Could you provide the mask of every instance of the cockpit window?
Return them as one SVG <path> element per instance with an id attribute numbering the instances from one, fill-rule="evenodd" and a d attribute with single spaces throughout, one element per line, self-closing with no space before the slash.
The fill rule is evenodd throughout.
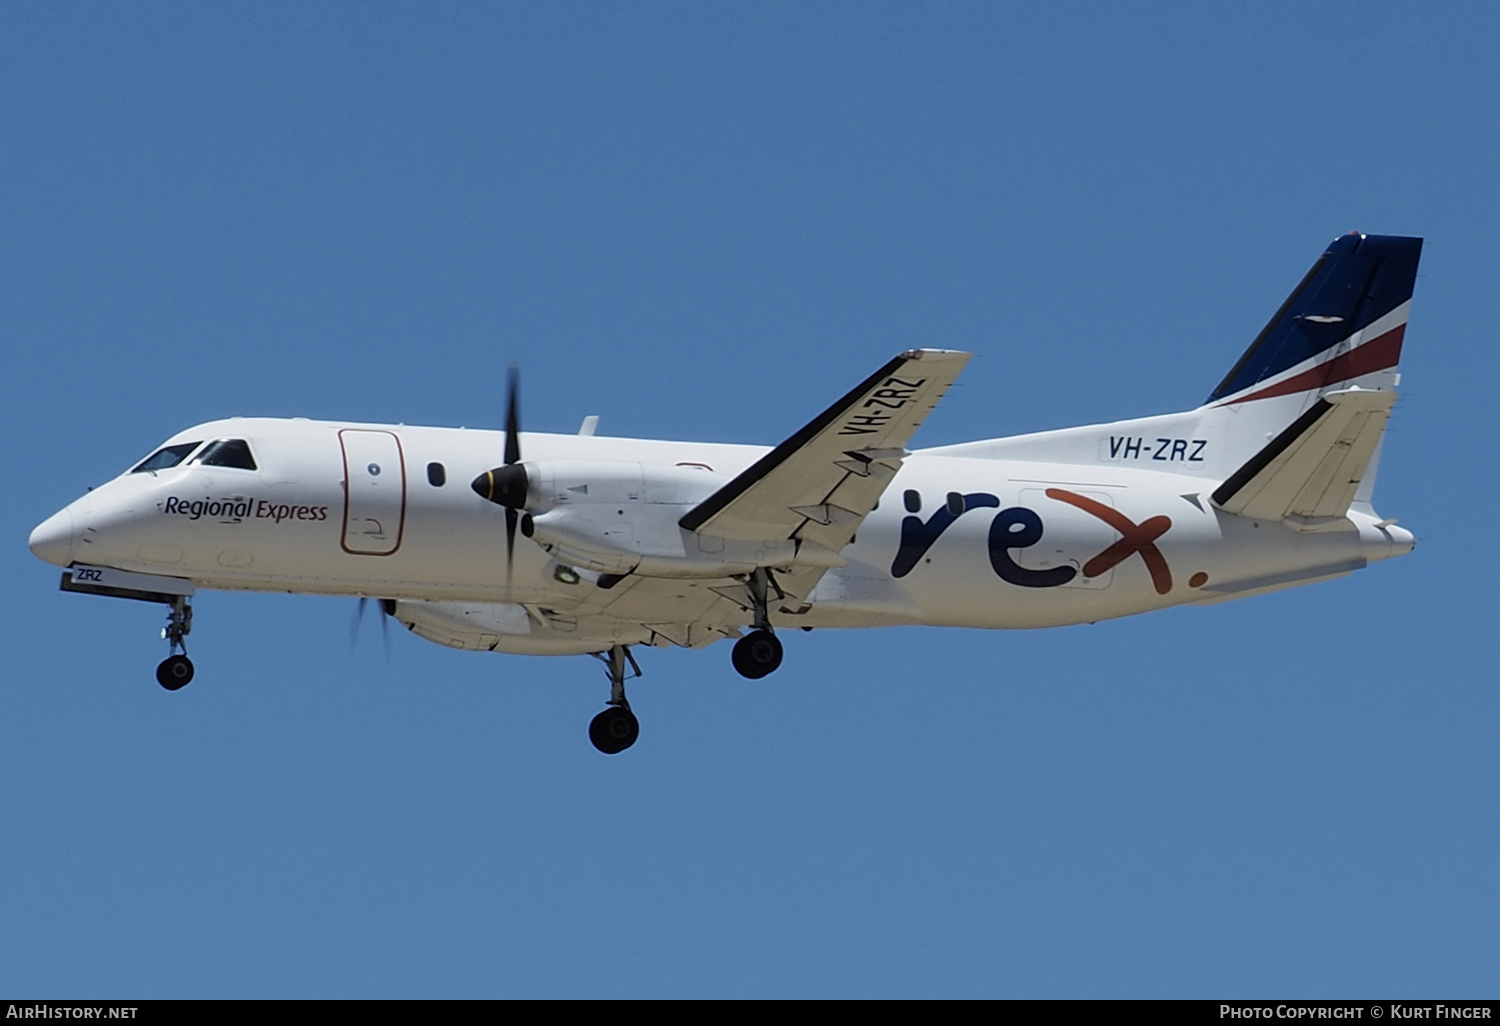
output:
<path id="1" fill-rule="evenodd" d="M 201 441 L 195 441 L 164 447 L 133 468 L 132 473 L 159 471 L 177 466 L 201 445 Z"/>
<path id="2" fill-rule="evenodd" d="M 256 470 L 257 466 L 246 441 L 238 439 L 212 441 L 194 461 L 197 465 Z"/>

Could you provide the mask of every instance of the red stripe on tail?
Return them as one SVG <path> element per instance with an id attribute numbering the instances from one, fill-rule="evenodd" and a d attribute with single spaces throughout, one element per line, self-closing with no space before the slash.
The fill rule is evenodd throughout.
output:
<path id="1" fill-rule="evenodd" d="M 1264 389 L 1230 401 L 1228 405 L 1259 399 L 1275 397 L 1312 389 L 1323 388 L 1373 372 L 1390 368 L 1398 365 L 1406 325 L 1403 323 L 1375 339 L 1331 360 Z"/>

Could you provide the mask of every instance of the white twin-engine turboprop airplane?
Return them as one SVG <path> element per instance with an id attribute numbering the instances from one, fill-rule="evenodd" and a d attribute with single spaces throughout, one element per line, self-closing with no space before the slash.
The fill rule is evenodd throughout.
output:
<path id="1" fill-rule="evenodd" d="M 898 355 L 777 447 L 596 437 L 590 417 L 577 435 L 521 434 L 513 370 L 504 432 L 272 419 L 228 419 L 186 429 L 126 473 L 80 498 L 34 529 L 29 546 L 40 559 L 65 567 L 63 589 L 161 602 L 170 606 L 160 684 L 175 691 L 193 678 L 185 647 L 197 587 L 367 596 L 421 637 L 461 649 L 533 654 L 593 654 L 607 665 L 612 695 L 589 729 L 593 744 L 611 755 L 631 746 L 640 730 L 623 691 L 634 645 L 701 647 L 732 637 L 734 668 L 755 679 L 779 667 L 782 630 L 917 624 L 1024 629 L 1089 622 L 1187 603 L 1210 603 L 1334 577 L 1413 549 L 1413 535 L 1375 513 L 1370 500 L 1421 248 L 1421 239 L 1350 234 L 1334 241 L 1202 407 L 1173 414 L 909 452 L 911 437 L 964 367 L 969 354 L 918 348 Z"/>

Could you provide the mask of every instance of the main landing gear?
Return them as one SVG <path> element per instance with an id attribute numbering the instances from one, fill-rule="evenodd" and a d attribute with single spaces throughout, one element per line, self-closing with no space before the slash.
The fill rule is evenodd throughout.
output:
<path id="1" fill-rule="evenodd" d="M 773 632 L 768 615 L 768 590 L 777 586 L 765 569 L 759 567 L 748 577 L 747 584 L 750 592 L 754 617 L 752 632 L 736 642 L 732 651 L 732 663 L 737 672 L 748 679 L 760 679 L 775 671 L 782 664 L 783 646 Z"/>
<path id="2" fill-rule="evenodd" d="M 633 677 L 641 677 L 641 671 L 626 645 L 613 645 L 609 652 L 595 654 L 605 665 L 611 684 L 611 697 L 606 709 L 594 717 L 589 726 L 589 739 L 600 752 L 610 755 L 618 754 L 633 745 L 639 734 L 639 722 L 631 711 L 624 690 L 626 662 L 633 670 Z"/>
<path id="3" fill-rule="evenodd" d="M 177 596 L 171 601 L 167 627 L 162 630 L 162 637 L 169 642 L 169 657 L 159 664 L 156 671 L 157 682 L 165 689 L 174 691 L 186 686 L 194 677 L 194 666 L 185 653 L 185 637 L 191 631 L 192 611 L 185 597 Z"/>

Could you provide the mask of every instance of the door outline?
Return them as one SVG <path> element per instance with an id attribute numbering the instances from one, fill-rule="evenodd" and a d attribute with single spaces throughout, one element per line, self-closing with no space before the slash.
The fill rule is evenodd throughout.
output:
<path id="1" fill-rule="evenodd" d="M 340 546 L 346 554 L 366 556 L 391 556 L 399 550 L 404 534 L 404 524 L 407 501 L 407 478 L 403 447 L 399 436 L 391 431 L 363 429 L 341 429 L 338 433 L 344 470 L 343 482 L 345 498 L 343 516 L 340 528 Z M 400 472 L 400 509 L 395 544 L 386 552 L 370 552 L 351 550 L 347 545 L 351 495 L 351 478 L 348 449 L 344 438 L 345 434 L 386 435 L 394 441 Z"/>

